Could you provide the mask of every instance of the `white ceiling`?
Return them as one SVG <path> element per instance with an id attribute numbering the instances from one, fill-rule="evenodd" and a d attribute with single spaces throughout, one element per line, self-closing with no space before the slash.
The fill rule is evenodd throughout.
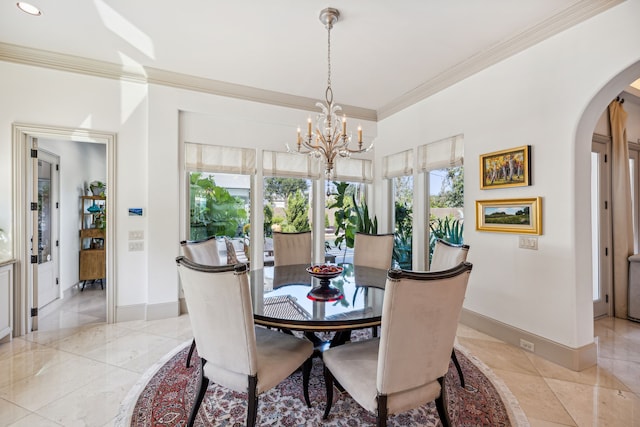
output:
<path id="1" fill-rule="evenodd" d="M 394 2 L 383 0 L 320 1 L 316 0 L 176 0 L 30 0 L 44 12 L 38 18 L 21 12 L 13 0 L 0 3 L 0 56 L 13 45 L 104 61 L 146 73 L 148 69 L 163 70 L 307 98 L 320 99 L 324 97 L 327 75 L 326 51 L 327 33 L 318 18 L 319 12 L 329 6 L 340 9 L 341 17 L 332 32 L 332 83 L 336 103 L 372 110 L 380 116 L 388 115 L 509 56 L 613 6 L 623 0 L 405 0 Z"/>

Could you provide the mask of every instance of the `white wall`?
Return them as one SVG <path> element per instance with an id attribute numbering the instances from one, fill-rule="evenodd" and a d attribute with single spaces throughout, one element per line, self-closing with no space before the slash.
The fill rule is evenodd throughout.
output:
<path id="1" fill-rule="evenodd" d="M 123 207 L 139 204 L 146 199 L 147 188 L 146 183 L 147 102 L 146 95 L 147 87 L 143 85 L 21 65 L 0 61 L 0 91 L 3 95 L 3 101 L 0 105 L 0 129 L 4 130 L 0 135 L 0 224 L 13 222 L 11 209 L 12 197 L 11 192 L 12 178 L 11 129 L 12 123 L 40 124 L 70 128 L 83 128 L 117 133 L 117 176 L 116 201 L 117 211 L 109 215 L 117 220 L 116 264 L 118 289 L 116 305 L 146 304 L 146 255 L 132 257 L 127 251 L 128 230 L 139 226 L 139 218 L 129 217 Z"/>
<path id="2" fill-rule="evenodd" d="M 631 17 L 640 16 L 640 2 L 627 2 L 535 46 L 379 123 L 378 157 L 459 133 L 464 134 L 465 154 L 465 243 L 470 244 L 469 260 L 474 264 L 464 308 L 573 348 L 578 348 L 593 342 L 593 320 L 590 289 L 590 276 L 589 159 L 591 136 L 599 116 L 607 104 L 600 101 L 595 107 L 599 113 L 586 123 L 586 138 L 576 141 L 577 129 L 586 109 L 598 91 L 627 67 L 640 59 L 638 44 L 640 30 Z M 475 231 L 475 200 L 520 198 L 543 196 L 543 235 L 538 238 L 538 251 L 518 249 L 518 235 Z M 479 154 L 528 144 L 532 146 L 532 186 L 486 190 L 479 190 Z M 630 79 L 607 90 L 609 102 L 634 79 Z M 584 193 L 581 209 L 577 209 L 573 199 L 576 192 Z M 584 238 L 588 244 L 578 244 L 576 234 Z M 576 180 L 576 170 L 580 170 L 580 180 Z"/>
<path id="3" fill-rule="evenodd" d="M 465 308 L 575 349 L 593 341 L 592 311 L 590 302 L 589 157 L 590 136 L 606 104 L 634 79 L 625 75 L 626 83 L 616 80 L 622 71 L 638 62 L 640 31 L 635 18 L 640 15 L 640 1 L 629 1 L 535 46 L 377 124 L 363 123 L 366 138 L 378 136 L 375 152 L 378 180 L 380 160 L 384 155 L 461 133 L 465 134 L 465 217 L 469 221 L 464 238 L 471 246 L 469 259 L 474 265 Z M 237 100 L 161 86 L 136 84 L 0 62 L 0 91 L 3 95 L 0 111 L 0 191 L 0 227 L 11 221 L 11 156 L 10 129 L 13 122 L 87 128 L 117 133 L 117 182 L 115 192 L 117 211 L 109 216 L 117 221 L 116 237 L 117 306 L 164 305 L 177 308 L 178 282 L 174 261 L 180 237 L 180 140 L 282 150 L 285 143 L 293 140 L 296 126 L 307 118 L 308 112 Z M 472 225 L 475 199 L 519 197 L 543 196 L 543 230 L 538 251 L 517 249 L 517 235 L 476 232 Z M 479 191 L 477 158 L 480 154 L 526 144 L 532 145 L 533 186 Z M 128 252 L 128 231 L 141 229 L 145 234 L 145 251 Z M 376 213 L 384 225 L 385 196 L 379 189 L 375 199 Z M 128 207 L 143 207 L 144 217 L 128 217 Z"/>
<path id="4" fill-rule="evenodd" d="M 60 222 L 59 249 L 60 265 L 60 287 L 63 292 L 79 282 L 79 254 L 80 242 L 78 236 L 78 232 L 80 224 L 80 206 L 79 197 L 84 194 L 84 189 L 92 180 L 106 181 L 106 148 L 103 144 L 99 144 L 71 141 L 39 139 L 38 147 L 60 157 L 60 181 L 59 185 L 60 197 L 60 207 L 59 214 Z"/>

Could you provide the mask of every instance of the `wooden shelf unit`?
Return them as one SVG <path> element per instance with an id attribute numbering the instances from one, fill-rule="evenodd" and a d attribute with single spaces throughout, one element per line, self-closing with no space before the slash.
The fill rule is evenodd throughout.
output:
<path id="1" fill-rule="evenodd" d="M 101 285 L 104 289 L 103 280 L 106 276 L 106 257 L 105 253 L 106 233 L 106 228 L 100 226 L 99 216 L 102 215 L 102 220 L 106 222 L 106 215 L 104 211 L 106 204 L 106 197 L 98 196 L 81 196 L 81 223 L 79 235 L 80 239 L 79 268 L 79 279 L 82 283 L 82 290 L 83 290 L 87 280 L 95 281 L 100 280 Z M 89 212 L 88 208 L 94 205 L 101 207 L 101 212 Z"/>

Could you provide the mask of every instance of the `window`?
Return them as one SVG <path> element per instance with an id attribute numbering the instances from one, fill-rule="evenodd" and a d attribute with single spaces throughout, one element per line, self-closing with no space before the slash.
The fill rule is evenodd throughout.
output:
<path id="1" fill-rule="evenodd" d="M 413 226 L 413 176 L 406 176 L 394 177 L 392 181 L 393 185 L 394 215 L 394 230 L 395 238 L 393 256 L 393 260 L 403 269 L 412 269 L 413 262 L 412 261 L 413 250 L 412 246 Z"/>
<path id="2" fill-rule="evenodd" d="M 200 172 L 189 172 L 189 199 L 190 203 L 189 232 L 189 240 L 200 240 L 212 236 L 220 237 L 225 236 L 231 238 L 242 238 L 245 233 L 244 227 L 248 222 L 250 211 L 250 176 L 246 175 Z"/>
<path id="3" fill-rule="evenodd" d="M 251 175 L 255 174 L 255 150 L 185 142 L 185 166 L 188 189 L 189 214 L 187 221 L 187 240 L 199 240 L 212 236 L 229 238 L 235 249 L 238 259 L 245 260 L 245 236 L 248 230 L 250 215 Z M 219 239 L 218 246 L 223 258 L 227 251 L 224 242 Z"/>
<path id="4" fill-rule="evenodd" d="M 325 234 L 325 249 L 327 254 L 335 258 L 336 262 L 349 263 L 353 263 L 353 258 L 354 238 L 357 231 L 356 226 L 357 226 L 354 208 L 354 199 L 361 209 L 366 202 L 365 194 L 366 184 L 359 182 L 335 181 L 330 181 L 326 183 L 325 216 L 325 222 L 324 226 Z M 377 233 L 377 230 L 363 230 L 364 232 Z"/>
<path id="5" fill-rule="evenodd" d="M 464 210 L 464 170 L 462 166 L 455 167 L 433 170 L 428 172 L 428 190 L 429 216 L 428 220 L 429 228 L 429 262 L 432 257 L 436 239 L 442 239 L 450 243 L 463 244 Z"/>
<path id="6" fill-rule="evenodd" d="M 393 260 L 400 268 L 407 269 L 411 269 L 413 264 L 412 260 L 413 254 L 412 240 L 413 230 L 413 150 L 407 150 L 402 152 L 386 156 L 383 160 L 383 178 L 388 179 L 390 182 L 392 192 L 395 242 L 394 243 Z"/>

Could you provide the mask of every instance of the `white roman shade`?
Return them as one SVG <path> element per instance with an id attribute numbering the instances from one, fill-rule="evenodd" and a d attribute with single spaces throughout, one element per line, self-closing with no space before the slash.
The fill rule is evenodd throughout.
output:
<path id="1" fill-rule="evenodd" d="M 385 156 L 383 159 L 383 178 L 386 179 L 402 176 L 412 175 L 413 171 L 413 149 L 412 149 Z"/>
<path id="2" fill-rule="evenodd" d="M 232 173 L 248 175 L 254 175 L 256 172 L 256 154 L 254 149 L 209 145 L 194 143 L 185 143 L 185 164 L 187 171 L 194 171 L 214 173 Z"/>
<path id="3" fill-rule="evenodd" d="M 335 163 L 333 180 L 338 181 L 358 182 L 365 183 L 373 183 L 373 172 L 372 161 L 368 159 L 338 158 Z"/>
<path id="4" fill-rule="evenodd" d="M 463 134 L 458 135 L 443 139 L 418 147 L 419 170 L 425 172 L 440 169 L 448 168 L 463 165 Z"/>
<path id="5" fill-rule="evenodd" d="M 266 176 L 292 177 L 310 179 L 318 179 L 321 175 L 321 171 L 320 162 L 316 159 L 308 155 L 302 155 L 293 153 L 269 151 L 263 151 L 263 175 Z"/>

